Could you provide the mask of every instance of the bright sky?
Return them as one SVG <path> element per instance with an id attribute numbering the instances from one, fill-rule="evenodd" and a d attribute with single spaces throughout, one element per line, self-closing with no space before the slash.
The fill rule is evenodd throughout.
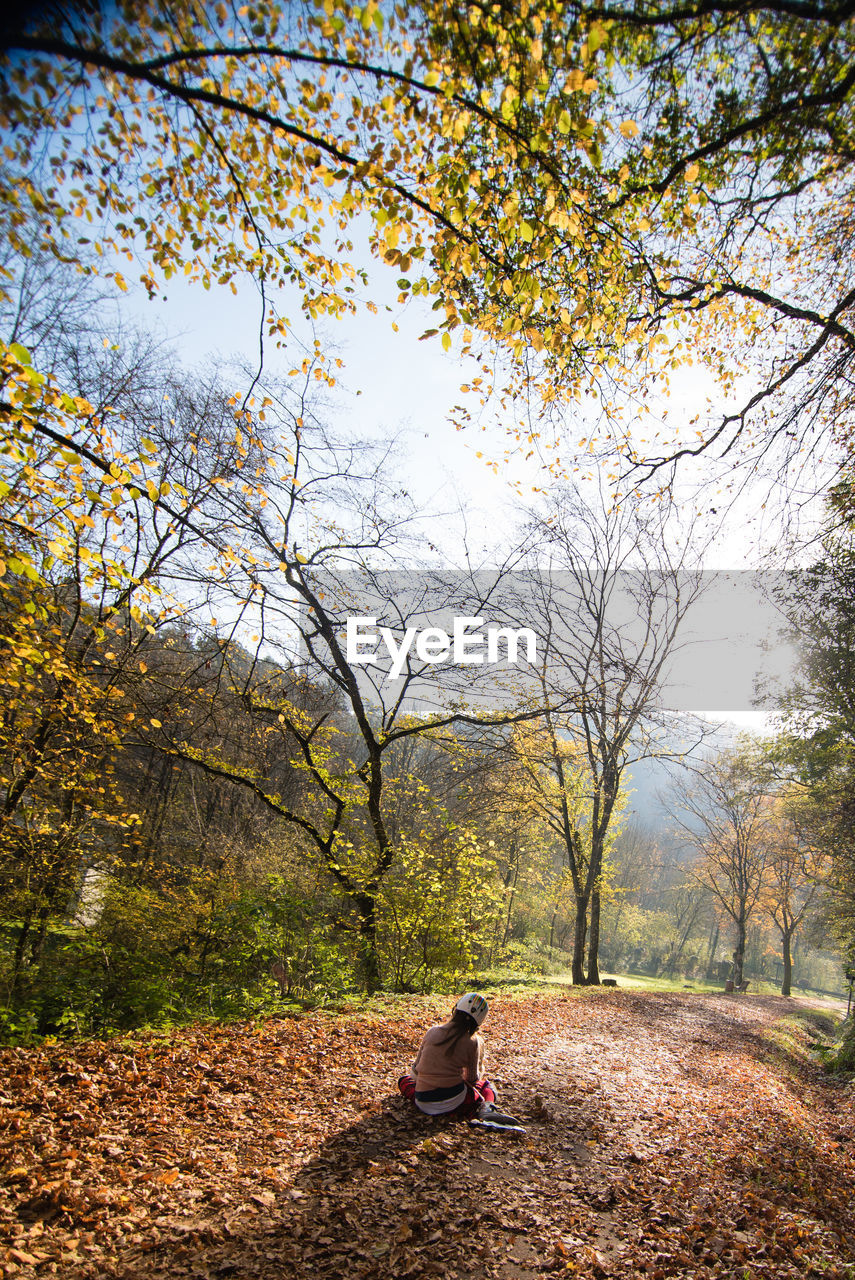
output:
<path id="1" fill-rule="evenodd" d="M 460 433 L 448 422 L 449 407 L 463 399 L 459 388 L 472 368 L 441 348 L 437 340 L 419 341 L 419 335 L 433 323 L 429 310 L 413 304 L 406 311 L 395 305 L 394 283 L 387 300 L 394 313 L 381 309 L 375 316 L 363 308 L 356 317 L 327 321 L 319 333 L 326 351 L 333 350 L 345 362 L 335 400 L 341 428 L 367 439 L 401 435 L 400 472 L 420 507 L 454 513 L 462 506 L 471 509 L 473 517 L 490 516 L 480 546 L 502 541 L 502 528 L 511 524 L 512 479 L 523 479 L 519 462 L 498 476 L 474 455 L 485 447 L 481 433 Z M 177 347 L 188 364 L 218 356 L 227 359 L 237 354 L 254 363 L 258 357 L 258 297 L 246 290 L 235 297 L 225 289 L 218 298 L 184 282 L 170 283 L 166 302 L 139 299 L 135 309 L 143 325 L 155 321 L 177 339 Z M 286 371 L 302 358 L 302 352 L 279 351 L 270 343 L 265 356 L 267 368 Z M 541 478 L 537 466 L 527 468 L 530 486 Z M 500 457 L 505 442 L 500 439 L 495 454 Z M 288 314 L 297 321 L 296 306 Z"/>
<path id="2" fill-rule="evenodd" d="M 534 501 L 533 488 L 549 480 L 535 458 L 527 463 L 518 457 L 503 461 L 508 441 L 498 425 L 486 433 L 473 426 L 460 433 L 447 420 L 452 405 L 474 400 L 459 390 L 472 374 L 472 364 L 442 350 L 437 339 L 419 341 L 420 335 L 436 321 L 425 302 L 415 298 L 405 310 L 397 305 L 393 273 L 373 262 L 372 293 L 381 305 L 376 315 L 361 307 L 356 316 L 326 321 L 319 334 L 326 350 L 334 350 L 345 362 L 337 392 L 335 414 L 341 417 L 340 425 L 366 439 L 401 436 L 400 473 L 421 508 L 450 513 L 464 506 L 471 514 L 470 530 L 481 522 L 481 546 L 501 545 L 514 522 L 515 484 L 521 485 L 522 501 Z M 175 280 L 169 283 L 166 301 L 137 298 L 132 306 L 143 326 L 157 325 L 172 337 L 187 364 L 238 356 L 257 362 L 259 302 L 254 291 L 206 293 L 198 286 Z M 779 541 L 780 534 L 748 494 L 706 538 L 703 566 L 713 569 L 749 568 L 761 564 L 763 551 Z M 670 421 L 689 420 L 716 395 L 713 379 L 701 368 L 687 366 L 674 375 L 668 405 Z M 286 371 L 303 355 L 267 343 L 266 368 Z M 727 494 L 705 496 L 706 512 L 720 499 L 717 515 L 728 506 Z M 685 469 L 692 488 L 701 467 L 700 462 Z M 292 320 L 300 321 L 296 304 L 289 311 Z M 496 474 L 486 461 L 499 463 Z M 682 496 L 689 501 L 689 483 Z"/>
<path id="3" fill-rule="evenodd" d="M 437 512 L 437 543 L 459 551 L 463 536 L 475 561 L 510 542 L 521 502 L 534 502 L 533 487 L 544 483 L 544 474 L 535 461 L 501 462 L 507 441 L 498 427 L 485 434 L 472 427 L 459 433 L 448 420 L 450 407 L 465 400 L 459 387 L 472 374 L 471 365 L 442 350 L 437 340 L 418 341 L 420 334 L 434 323 L 427 305 L 414 300 L 405 311 L 397 305 L 393 274 L 371 262 L 372 297 L 379 303 L 378 315 L 361 308 L 357 316 L 328 321 L 319 333 L 326 351 L 334 350 L 345 362 L 331 412 L 335 424 L 365 440 L 400 435 L 399 471 L 419 510 Z M 174 342 L 186 366 L 238 357 L 257 360 L 259 303 L 253 290 L 208 292 L 182 281 L 171 281 L 164 300 L 133 299 L 133 309 L 142 326 L 161 328 Z M 774 630 L 763 610 L 744 600 L 737 627 L 726 609 L 702 622 L 690 648 L 684 675 L 691 684 L 693 667 L 724 674 L 718 696 L 697 709 L 757 731 L 768 727 L 764 715 L 749 708 L 754 678 L 759 669 L 786 673 L 793 655 L 775 650 Z M 765 517 L 749 491 L 708 537 L 702 564 L 711 570 L 745 569 L 760 563 L 763 545 L 780 537 L 774 526 L 764 527 Z M 691 418 L 716 392 L 702 369 L 686 368 L 673 379 L 669 418 Z M 266 368 L 285 372 L 303 356 L 267 345 Z M 500 463 L 497 474 L 475 455 L 478 451 Z M 298 321 L 298 306 L 279 308 Z M 772 654 L 762 652 L 766 640 L 772 642 Z M 521 499 L 513 492 L 514 481 L 522 487 Z M 707 496 L 706 509 L 719 499 Z"/>

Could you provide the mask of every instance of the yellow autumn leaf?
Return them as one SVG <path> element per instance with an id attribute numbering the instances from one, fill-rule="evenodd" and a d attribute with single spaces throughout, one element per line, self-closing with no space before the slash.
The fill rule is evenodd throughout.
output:
<path id="1" fill-rule="evenodd" d="M 458 114 L 455 118 L 452 131 L 452 136 L 455 141 L 462 141 L 466 134 L 470 121 L 470 115 L 467 111 Z"/>
<path id="2" fill-rule="evenodd" d="M 619 131 L 623 137 L 630 139 L 638 135 L 640 131 L 638 126 L 632 119 L 627 119 L 622 122 L 619 127 Z"/>

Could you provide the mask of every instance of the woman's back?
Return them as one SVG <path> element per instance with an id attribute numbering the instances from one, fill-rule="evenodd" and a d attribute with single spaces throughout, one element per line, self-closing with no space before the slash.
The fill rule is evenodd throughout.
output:
<path id="1" fill-rule="evenodd" d="M 457 1039 L 455 1043 L 451 1043 L 452 1024 L 446 1023 L 431 1027 L 425 1035 L 414 1065 L 417 1091 L 421 1092 L 448 1087 L 465 1081 L 473 1085 L 478 1078 L 479 1059 L 482 1051 L 482 1040 L 480 1036 L 464 1036 Z"/>

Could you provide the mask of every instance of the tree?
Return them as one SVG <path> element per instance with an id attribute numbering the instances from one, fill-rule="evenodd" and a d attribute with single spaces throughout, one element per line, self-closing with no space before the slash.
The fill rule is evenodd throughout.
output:
<path id="1" fill-rule="evenodd" d="M 77 720 L 106 743 L 115 715 L 95 723 L 117 664 L 140 662 L 139 644 L 173 607 L 160 592 L 169 559 L 194 569 L 194 605 L 213 605 L 220 620 L 222 708 L 240 703 L 265 745 L 257 770 L 245 760 L 246 742 L 195 740 L 210 691 L 187 670 L 165 671 L 181 714 L 169 723 L 155 713 L 161 697 L 145 681 L 139 697 L 150 706 L 139 749 L 163 752 L 244 789 L 313 843 L 326 870 L 354 902 L 367 958 L 376 950 L 376 894 L 396 855 L 388 824 L 385 764 L 401 741 L 468 722 L 465 714 L 409 718 L 397 696 L 379 709 L 341 650 L 342 596 L 322 594 L 356 567 L 371 577 L 400 530 L 391 494 L 355 447 L 304 430 L 305 386 L 289 400 L 265 375 L 266 344 L 300 341 L 277 305 L 296 296 L 309 322 L 353 308 L 366 273 L 355 239 L 367 224 L 370 248 L 399 278 L 400 295 L 433 302 L 436 332 L 480 361 L 469 393 L 525 401 L 527 426 L 512 428 L 528 450 L 550 420 L 565 432 L 568 404 L 604 402 L 609 439 L 634 479 L 686 455 L 745 441 L 749 421 L 783 396 L 808 409 L 805 431 L 846 416 L 851 302 L 845 266 L 832 251 L 839 228 L 849 226 L 850 40 L 839 9 L 733 4 L 625 12 L 554 3 L 516 9 L 424 3 L 400 9 L 334 4 L 97 3 L 22 11 L 3 27 L 0 116 L 6 139 L 0 221 L 16 273 L 32 261 L 65 262 L 119 297 L 132 270 L 153 297 L 179 274 L 210 288 L 252 281 L 259 291 L 259 364 L 193 400 L 185 388 L 173 433 L 144 396 L 143 412 L 162 429 L 155 439 L 102 388 L 85 390 L 68 360 L 53 361 L 50 323 L 24 342 L 18 305 L 2 353 L 0 417 L 9 516 L 2 530 L 13 676 L 26 682 L 39 653 L 51 659 L 15 729 L 7 723 L 7 803 L 16 813 L 42 768 L 46 787 L 82 740 L 56 727 L 44 708 L 74 683 Z M 751 352 L 764 339 L 766 382 L 735 415 L 653 456 L 616 414 L 631 372 L 646 391 L 684 360 L 693 337 L 728 386 L 735 323 Z M 602 671 L 577 653 L 584 706 L 576 723 L 592 774 L 592 858 L 579 883 L 590 977 L 596 978 L 603 848 L 631 735 L 643 719 L 622 683 L 634 660 L 619 648 Z M 312 687 L 325 681 L 338 699 L 334 712 L 296 694 L 284 632 L 300 600 Z M 335 364 L 312 339 L 293 362 L 295 383 L 334 384 Z M 64 609 L 79 610 L 72 654 L 63 629 L 42 643 Z M 614 737 L 602 693 L 610 681 L 624 718 Z M 760 448 L 796 426 L 785 413 L 757 436 Z M 304 788 L 289 796 L 277 788 L 299 759 Z M 808 24 L 821 33 L 819 58 L 802 58 Z M 306 451 L 318 447 L 318 467 L 304 488 Z M 140 541 L 111 543 L 120 520 Z M 217 423 L 214 441 L 197 429 L 200 414 Z M 809 215 L 797 236 L 792 223 L 806 201 Z"/>
<path id="2" fill-rule="evenodd" d="M 614 57 L 611 92 L 625 76 L 624 98 L 638 129 L 616 205 L 649 219 L 652 235 L 668 239 L 663 256 L 651 263 L 651 275 L 670 257 L 669 269 L 652 284 L 655 312 L 665 321 L 680 310 L 697 335 L 695 350 L 732 390 L 737 406 L 692 424 L 658 454 L 638 450 L 627 454 L 637 476 L 700 454 L 717 452 L 732 469 L 740 458 L 766 463 L 784 476 L 790 465 L 803 471 L 799 450 L 812 456 L 820 439 L 846 442 L 851 437 L 848 374 L 855 346 L 852 328 L 853 282 L 840 248 L 851 236 L 852 161 L 849 142 L 853 121 L 852 30 L 847 11 L 839 6 L 737 3 L 596 7 Z M 738 387 L 736 376 L 747 368 L 752 374 L 747 392 Z M 684 201 L 684 218 L 675 217 L 674 196 Z M 744 350 L 733 349 L 741 329 Z"/>
<path id="3" fill-rule="evenodd" d="M 326 224 L 345 233 L 361 214 L 372 219 L 371 247 L 400 274 L 402 293 L 436 294 L 445 333 L 475 320 L 501 342 L 521 352 L 532 317 L 532 341 L 541 342 L 539 308 L 545 304 L 557 339 L 580 329 L 561 296 L 536 288 L 534 269 L 548 260 L 542 234 L 578 268 L 584 266 L 585 237 L 594 234 L 601 261 L 596 283 L 602 284 L 623 251 L 582 203 L 571 216 L 573 182 L 584 187 L 603 129 L 588 118 L 588 99 L 597 85 L 583 68 L 593 68 L 601 32 L 566 31 L 557 6 L 525 21 L 500 12 L 485 18 L 431 4 L 399 11 L 337 4 L 330 11 L 266 1 L 244 9 L 212 4 L 102 6 L 93 0 L 74 12 L 57 8 L 6 30 L 9 69 L 2 84 L 3 119 L 16 135 L 7 164 L 20 185 L 6 188 L 9 230 L 18 251 L 27 252 L 16 227 L 28 202 L 41 214 L 41 237 L 47 249 L 74 253 L 73 218 L 106 218 L 105 247 L 122 254 L 146 253 L 141 280 L 152 294 L 176 272 L 186 272 L 207 287 L 250 274 L 260 290 L 260 332 L 284 333 L 288 327 L 272 306 L 279 285 L 295 286 L 310 317 L 350 308 L 358 275 L 343 235 L 332 253 L 325 244 Z M 77 127 L 94 109 L 104 114 L 95 154 L 81 149 Z M 558 135 L 570 165 L 564 174 L 549 161 L 548 144 Z M 124 280 L 112 256 L 102 269 L 122 289 Z M 614 320 L 620 315 L 617 278 L 608 305 Z M 50 137 L 49 166 L 38 165 L 46 135 Z M 429 263 L 436 277 L 407 275 Z M 75 194 L 67 209 L 64 183 Z"/>
<path id="4" fill-rule="evenodd" d="M 492 864 L 492 877 L 501 887 L 501 909 L 495 914 L 495 930 L 486 954 L 482 947 L 480 959 L 489 966 L 511 962 L 522 951 L 542 947 L 554 915 L 556 842 L 544 817 L 543 797 L 544 783 L 536 745 L 541 729 L 538 718 L 498 728 L 491 736 L 461 725 L 455 751 L 444 753 L 454 769 L 456 795 L 448 810 L 455 822 L 478 836 L 482 853 Z M 434 794 L 446 795 L 446 787 L 438 787 L 435 778 L 430 785 Z"/>
<path id="5" fill-rule="evenodd" d="M 690 939 L 695 933 L 709 905 L 709 895 L 691 876 L 684 873 L 670 888 L 666 896 L 666 908 L 669 919 L 669 936 L 667 940 L 667 949 L 662 962 L 663 971 L 672 977 L 683 960 L 685 949 Z"/>
<path id="6" fill-rule="evenodd" d="M 783 766 L 801 783 L 804 797 L 810 802 L 810 841 L 833 856 L 832 878 L 843 920 L 851 921 L 855 915 L 847 906 L 847 895 L 855 877 L 851 875 L 850 830 L 851 759 L 855 737 L 855 574 L 849 524 L 830 533 L 822 543 L 822 558 L 804 573 L 791 576 L 784 586 L 779 601 L 788 620 L 790 640 L 797 645 L 800 657 L 800 672 L 791 686 L 774 696 L 785 733 L 780 745 Z M 808 809 L 799 803 L 800 820 L 807 821 Z"/>
<path id="7" fill-rule="evenodd" d="M 766 883 L 766 909 L 780 935 L 783 954 L 782 995 L 791 996 L 793 962 L 792 947 L 794 936 L 817 898 L 827 874 L 826 858 L 811 846 L 808 832 L 798 818 L 798 800 L 782 798 L 778 803 L 779 812 L 773 817 Z"/>
<path id="8" fill-rule="evenodd" d="M 789 688 L 767 693 L 767 701 L 776 703 L 783 733 L 777 745 L 781 766 L 797 791 L 796 812 L 800 838 L 817 859 L 829 859 L 823 882 L 829 893 L 832 927 L 848 959 L 855 955 L 855 829 L 853 825 L 853 752 L 855 748 L 855 561 L 852 548 L 851 485 L 845 482 L 829 497 L 827 531 L 821 542 L 821 557 L 805 572 L 790 576 L 780 590 L 778 602 L 788 622 L 788 637 L 800 652 L 799 673 Z M 850 1035 L 843 1059 L 851 1061 L 853 1050 Z"/>
<path id="9" fill-rule="evenodd" d="M 394 761 L 410 738 L 453 736 L 461 725 L 484 731 L 538 715 L 536 705 L 475 711 L 460 705 L 441 706 L 434 662 L 408 651 L 397 680 L 388 680 L 386 670 L 354 661 L 347 648 L 348 621 L 362 592 L 371 599 L 377 625 L 400 637 L 412 620 L 447 604 L 452 590 L 455 609 L 473 612 L 457 583 L 428 575 L 412 597 L 404 596 L 396 573 L 413 520 L 407 495 L 397 487 L 385 447 L 364 445 L 330 433 L 318 416 L 312 394 L 314 363 L 308 359 L 300 378 L 286 384 L 262 383 L 258 433 L 246 437 L 232 475 L 197 510 L 193 522 L 216 516 L 228 530 L 228 541 L 212 539 L 211 560 L 188 567 L 184 592 L 212 610 L 217 633 L 228 648 L 218 670 L 229 694 L 253 720 L 255 739 L 251 752 L 229 753 L 227 724 L 222 724 L 211 745 L 197 739 L 194 726 L 204 721 L 211 694 L 194 669 L 179 669 L 169 696 L 170 719 L 149 716 L 146 737 L 158 750 L 249 791 L 271 814 L 294 828 L 348 901 L 360 943 L 364 979 L 370 988 L 379 985 L 378 908 L 383 882 L 412 839 L 399 820 Z M 282 791 L 276 771 L 284 765 L 300 774 L 303 785 L 295 794 Z M 414 714 L 417 698 L 432 689 L 440 705 L 434 715 Z M 300 686 L 329 691 L 327 701 L 299 698 Z M 211 716 L 228 718 L 228 700 L 222 698 Z"/>
<path id="10" fill-rule="evenodd" d="M 23 432 L 7 442 L 0 464 L 4 517 L 0 533 L 0 641 L 3 657 L 0 728 L 0 857 L 10 912 L 18 930 L 12 984 L 16 988 L 29 949 L 28 964 L 39 960 L 50 922 L 65 916 L 88 866 L 111 862 L 126 839 L 133 842 L 139 815 L 125 801 L 113 771 L 134 719 L 133 694 L 149 638 L 184 608 L 168 590 L 183 578 L 186 559 L 198 554 L 202 529 L 151 507 L 137 486 L 120 484 L 118 463 L 113 474 L 41 433 Z M 22 411 L 21 424 L 34 406 L 86 422 L 86 431 L 101 439 L 108 418 L 115 457 L 126 456 L 132 476 L 168 493 L 174 484 L 188 505 L 205 502 L 215 482 L 209 466 L 227 461 L 210 389 L 201 378 L 190 393 L 168 352 L 128 332 L 123 349 L 105 349 L 94 322 L 83 317 L 94 296 L 55 264 L 37 257 L 9 275 L 3 318 L 13 334 L 37 347 L 51 376 L 35 373 L 25 348 L 14 343 L 7 350 L 5 396 Z M 208 441 L 191 460 L 183 455 L 188 441 L 205 423 Z M 54 378 L 61 378 L 69 390 L 59 393 Z M 131 451 L 145 463 L 130 462 Z"/>
<path id="11" fill-rule="evenodd" d="M 380 884 L 399 853 L 384 803 L 384 761 L 402 739 L 481 718 L 458 711 L 420 721 L 406 714 L 406 695 L 427 664 L 408 662 L 402 690 L 368 686 L 348 659 L 343 638 L 355 571 L 380 585 L 390 626 L 407 623 L 378 567 L 399 553 L 406 516 L 389 477 L 387 452 L 331 439 L 316 419 L 310 392 L 323 361 L 307 358 L 294 383 L 265 395 L 254 423 L 213 377 L 189 391 L 177 375 L 161 369 L 142 390 L 117 356 L 102 388 L 94 371 L 87 375 L 100 394 L 79 404 L 34 370 L 23 347 L 10 354 L 27 395 L 38 399 L 40 428 L 17 440 L 10 455 L 8 494 L 20 499 L 17 522 L 36 532 L 32 550 L 10 556 L 6 585 L 19 630 L 31 604 L 14 584 L 28 573 L 45 595 L 56 577 L 60 594 L 38 608 L 38 623 L 57 627 L 58 644 L 75 655 L 78 694 L 89 678 L 95 697 L 126 698 L 118 731 L 113 717 L 99 732 L 115 746 L 133 737 L 141 748 L 204 769 L 210 778 L 236 784 L 306 837 L 355 910 L 368 985 L 379 982 L 376 911 Z M 52 762 L 64 766 L 52 743 L 85 761 L 82 742 L 69 740 L 70 682 L 64 671 L 28 730 L 16 700 L 14 724 L 20 748 L 9 738 L 10 771 L 5 801 L 9 816 Z M 228 618 L 215 654 L 204 659 L 214 678 L 200 677 L 201 661 L 150 661 L 146 637 L 179 616 L 187 628 L 205 610 Z M 46 445 L 45 405 L 63 415 L 69 406 L 89 417 L 93 437 L 102 438 L 109 419 L 114 460 L 109 466 L 95 450 L 63 450 L 62 440 Z M 349 723 L 326 702 L 304 697 L 289 673 L 301 664 L 292 642 L 296 630 L 303 643 L 303 689 L 326 685 L 354 714 Z M 235 705 L 255 723 L 254 751 L 234 730 Z M 46 648 L 39 633 L 27 649 L 16 630 L 17 651 L 24 665 Z M 135 534 L 111 556 L 104 551 L 131 527 Z M 303 787 L 283 789 L 282 773 L 301 776 Z M 63 864 L 73 882 L 79 858 L 70 851 Z M 148 837 L 143 828 L 131 841 L 137 847 Z M 171 578 L 179 584 L 171 599 L 165 594 Z M 71 376 L 59 363 L 56 376 Z"/>
<path id="12" fill-rule="evenodd" d="M 579 743 L 561 733 L 560 718 L 548 705 L 542 723 L 522 728 L 511 740 L 510 747 L 514 761 L 526 779 L 528 794 L 537 814 L 554 838 L 560 851 L 560 873 L 555 882 L 549 936 L 549 947 L 552 952 L 558 918 L 563 912 L 569 881 L 575 906 L 573 981 L 581 983 L 584 979 L 579 967 L 580 900 L 584 899 L 592 858 L 593 835 L 590 828 L 590 803 L 591 781 L 586 757 Z"/>
<path id="13" fill-rule="evenodd" d="M 770 821 L 770 795 L 773 786 L 769 768 L 758 748 L 744 744 L 707 761 L 694 770 L 692 778 L 677 789 L 674 815 L 679 828 L 699 853 L 695 874 L 698 884 L 708 888 L 732 922 L 735 930 L 733 980 L 738 987 L 743 981 L 743 968 L 748 924 L 760 904 L 768 876 L 771 840 Z"/>
<path id="14" fill-rule="evenodd" d="M 541 680 L 551 752 L 551 767 L 559 784 L 560 828 L 577 903 L 572 968 L 574 982 L 598 983 L 600 900 L 605 855 L 620 809 L 619 796 L 625 768 L 635 759 L 665 752 L 659 731 L 668 718 L 658 706 L 659 687 L 676 644 L 680 624 L 700 588 L 700 577 L 684 567 L 681 554 L 669 548 L 668 511 L 611 506 L 602 491 L 590 507 L 571 493 L 560 495 L 548 512 L 533 523 L 531 534 L 538 562 L 533 579 L 532 601 L 543 644 Z M 583 785 L 585 821 L 584 853 L 578 815 L 567 806 L 566 755 L 584 762 Z M 570 713 L 554 712 L 559 690 L 570 697 Z"/>

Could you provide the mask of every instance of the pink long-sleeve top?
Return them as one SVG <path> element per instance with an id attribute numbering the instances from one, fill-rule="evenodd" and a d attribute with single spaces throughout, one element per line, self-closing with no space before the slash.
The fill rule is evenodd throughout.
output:
<path id="1" fill-rule="evenodd" d="M 483 1050 L 483 1040 L 479 1035 L 462 1037 L 448 1053 L 449 1045 L 438 1043 L 449 1034 L 449 1024 L 445 1023 L 430 1028 L 425 1035 L 413 1065 L 412 1072 L 415 1079 L 417 1093 L 452 1087 L 465 1081 L 473 1085 L 479 1077 L 479 1071 Z"/>

